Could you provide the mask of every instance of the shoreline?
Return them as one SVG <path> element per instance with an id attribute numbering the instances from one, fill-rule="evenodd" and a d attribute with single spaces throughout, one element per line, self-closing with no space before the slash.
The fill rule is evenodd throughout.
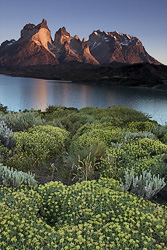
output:
<path id="1" fill-rule="evenodd" d="M 13 77 L 18 77 L 39 79 L 43 80 L 58 81 L 68 83 L 84 84 L 89 85 L 93 85 L 117 87 L 125 87 L 132 88 L 147 89 L 161 91 L 167 91 L 167 81 L 161 84 L 157 84 L 149 87 L 149 86 L 139 85 L 125 84 L 121 84 L 124 82 L 114 82 L 107 80 L 109 81 L 101 80 L 70 80 L 60 79 L 52 77 L 45 77 L 33 75 L 19 74 L 11 72 L 1 72 L 1 70 L 0 69 L 0 74 Z M 159 88 L 157 87 L 162 87 L 165 86 L 165 89 Z"/>

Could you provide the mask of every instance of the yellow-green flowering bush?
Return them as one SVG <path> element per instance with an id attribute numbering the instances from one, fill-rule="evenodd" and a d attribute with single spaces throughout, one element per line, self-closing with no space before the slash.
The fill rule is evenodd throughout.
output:
<path id="1" fill-rule="evenodd" d="M 32 249 L 42 250 L 65 249 L 71 250 L 82 249 L 82 250 L 103 249 L 109 250 L 128 249 L 141 250 L 145 249 L 150 250 L 156 250 L 158 249 L 167 250 L 167 244 L 166 240 L 167 236 L 167 224 L 166 207 L 162 206 L 140 199 L 133 195 L 122 192 L 119 182 L 112 179 L 101 179 L 98 181 L 89 181 L 76 184 L 72 186 L 65 186 L 59 182 L 51 182 L 37 188 L 23 187 L 18 191 L 3 187 L 0 188 L 0 249 L 4 250 L 9 249 L 13 250 Z"/>
<path id="2" fill-rule="evenodd" d="M 127 124 L 127 128 L 131 131 L 137 131 L 135 130 L 140 131 L 144 131 L 151 132 L 154 128 L 156 126 L 154 122 L 148 121 L 135 121 L 131 122 Z"/>
<path id="3" fill-rule="evenodd" d="M 165 174 L 167 167 L 166 161 L 165 161 L 167 153 L 167 146 L 158 140 L 154 140 L 147 138 L 141 138 L 143 139 L 130 140 L 126 143 L 124 143 L 119 147 L 111 147 L 107 148 L 106 153 L 102 160 L 102 164 L 101 165 L 104 176 L 115 177 L 119 178 L 123 174 L 125 169 L 134 167 L 136 173 L 141 173 L 142 170 L 149 170 L 155 174 L 160 174 L 161 177 L 167 178 L 167 175 Z"/>
<path id="4" fill-rule="evenodd" d="M 9 166 L 15 166 L 16 168 L 20 168 L 25 165 L 23 164 L 27 162 L 27 168 L 31 169 L 29 168 L 40 166 L 40 165 L 52 160 L 56 159 L 56 160 L 61 158 L 66 150 L 67 145 L 69 138 L 69 133 L 64 129 L 48 125 L 46 126 L 37 126 L 28 130 L 28 132 L 16 132 L 14 133 L 14 137 L 16 141 L 16 146 L 13 152 L 13 156 L 9 158 L 8 163 Z"/>
<path id="5" fill-rule="evenodd" d="M 84 126 L 80 128 L 76 135 L 73 137 L 71 145 L 71 150 L 80 149 L 82 149 L 86 147 L 89 147 L 100 142 L 102 142 L 107 146 L 109 146 L 113 143 L 111 142 L 115 143 L 123 141 L 125 135 L 127 131 L 124 129 L 118 128 L 114 128 L 110 126 L 106 126 L 102 124 L 99 126 L 95 124 L 91 124 L 91 125 Z"/>

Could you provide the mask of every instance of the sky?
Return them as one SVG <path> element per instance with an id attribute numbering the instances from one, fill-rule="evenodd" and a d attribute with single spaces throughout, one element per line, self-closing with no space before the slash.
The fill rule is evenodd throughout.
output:
<path id="1" fill-rule="evenodd" d="M 20 32 L 26 23 L 40 24 L 43 18 L 47 20 L 48 26 L 51 31 L 52 38 L 54 39 L 55 32 L 61 27 L 65 26 L 71 36 L 78 35 L 80 39 L 84 38 L 88 39 L 89 35 L 95 30 L 99 29 L 106 32 L 117 31 L 137 37 L 141 40 L 147 52 L 152 56 L 163 64 L 167 65 L 167 0 L 0 0 L 0 44 L 4 41 L 13 39 L 18 40 L 20 36 Z"/>

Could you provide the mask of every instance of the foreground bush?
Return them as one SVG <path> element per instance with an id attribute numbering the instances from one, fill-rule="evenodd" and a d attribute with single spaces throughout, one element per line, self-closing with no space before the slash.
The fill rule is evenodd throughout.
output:
<path id="1" fill-rule="evenodd" d="M 15 146 L 15 141 L 13 135 L 13 131 L 9 128 L 8 128 L 4 122 L 5 121 L 0 121 L 0 142 L 6 147 L 11 148 Z"/>
<path id="2" fill-rule="evenodd" d="M 0 184 L 4 185 L 5 186 L 9 186 L 15 188 L 17 188 L 24 184 L 25 185 L 35 185 L 37 184 L 37 180 L 36 182 L 35 177 L 31 172 L 27 173 L 20 171 L 14 170 L 13 168 L 9 168 L 5 166 L 3 166 L 0 162 Z"/>
<path id="3" fill-rule="evenodd" d="M 146 138 L 132 140 L 128 140 L 127 143 L 122 143 L 121 145 L 117 145 L 110 147 L 106 150 L 106 154 L 102 160 L 102 167 L 101 171 L 102 171 L 104 176 L 119 178 L 124 176 L 124 171 L 128 168 L 134 168 L 135 172 L 140 174 L 144 170 L 150 170 L 152 174 L 158 174 L 163 177 L 167 180 L 167 162 L 166 158 L 167 154 L 167 146 L 158 140 L 154 140 Z"/>
<path id="4" fill-rule="evenodd" d="M 150 171 L 143 170 L 141 175 L 140 176 L 136 176 L 133 167 L 129 172 L 128 168 L 125 172 L 124 183 L 121 178 L 120 180 L 122 185 L 122 188 L 124 192 L 128 191 L 146 199 L 150 199 L 158 193 L 166 185 L 164 179 L 165 178 L 160 178 L 159 175 L 157 176 L 152 175 Z"/>
<path id="5" fill-rule="evenodd" d="M 0 188 L 1 201 L 0 204 L 0 219 L 1 223 L 0 232 L 0 249 L 4 250 L 9 249 L 13 250 L 17 249 L 20 250 L 24 249 L 49 250 L 58 249 L 75 250 L 80 249 L 84 250 L 101 249 L 109 250 L 128 249 L 141 250 L 145 249 L 150 250 L 156 250 L 158 249 L 167 250 L 167 244 L 166 240 L 167 236 L 167 226 L 166 207 L 157 205 L 123 192 L 122 192 L 118 181 L 104 179 L 97 181 L 89 181 L 76 184 L 68 187 L 59 182 L 51 182 L 39 187 L 39 189 L 31 189 L 23 188 L 17 191 L 7 188 Z"/>
<path id="6" fill-rule="evenodd" d="M 127 124 L 131 122 L 136 122 L 134 121 L 143 122 L 150 120 L 144 114 L 131 108 L 120 106 L 112 106 L 114 107 L 106 108 L 97 108 L 87 107 L 80 110 L 81 115 L 82 114 L 86 114 L 93 115 L 94 119 L 95 120 L 101 122 L 101 123 L 106 122 L 110 122 L 115 126 L 123 127 Z"/>
<path id="7" fill-rule="evenodd" d="M 125 129 L 114 127 L 110 124 L 106 123 L 108 124 L 91 123 L 93 124 L 83 126 L 78 130 L 76 134 L 73 138 L 71 144 L 71 151 L 73 152 L 81 150 L 81 151 L 87 147 L 91 147 L 100 143 L 104 143 L 102 144 L 105 145 L 105 148 L 113 143 L 118 143 L 122 141 L 123 141 L 124 137 L 127 132 Z"/>
<path id="8" fill-rule="evenodd" d="M 65 130 L 60 128 L 47 125 L 48 126 L 37 126 L 28 130 L 28 132 L 15 132 L 14 137 L 16 141 L 16 146 L 13 152 L 13 156 L 11 156 L 7 162 L 9 166 L 15 166 L 20 169 L 25 168 L 30 169 L 34 167 L 37 167 L 44 164 L 48 162 L 57 161 L 61 159 L 66 150 L 67 143 L 69 138 L 69 133 Z"/>
<path id="9" fill-rule="evenodd" d="M 13 129 L 11 130 L 15 132 L 18 131 L 23 131 L 28 129 L 32 127 L 44 124 L 44 120 L 42 119 L 41 119 L 40 115 L 36 112 L 26 111 L 28 112 L 18 113 L 9 113 L 4 115 L 0 115 L 0 121 L 2 121 L 6 124 L 8 128 Z"/>

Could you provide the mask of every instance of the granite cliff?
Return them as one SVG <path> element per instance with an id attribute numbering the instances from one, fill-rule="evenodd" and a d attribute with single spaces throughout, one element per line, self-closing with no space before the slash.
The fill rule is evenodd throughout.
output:
<path id="1" fill-rule="evenodd" d="M 83 39 L 82 40 L 76 35 L 73 37 L 67 32 L 65 27 L 60 28 L 55 34 L 54 40 L 52 40 L 50 31 L 47 25 L 47 22 L 44 18 L 41 23 L 37 25 L 31 24 L 26 24 L 21 31 L 21 35 L 18 41 L 12 40 L 3 42 L 0 47 L 0 66 L 24 66 L 47 65 L 56 65 L 64 63 L 76 62 L 94 65 L 108 65 L 112 63 L 132 64 L 137 63 L 142 63 L 161 64 L 148 54 L 143 46 L 141 41 L 137 38 L 129 35 L 120 33 L 116 31 L 114 32 L 102 32 L 99 30 L 95 31 L 89 36 L 89 40 Z"/>

